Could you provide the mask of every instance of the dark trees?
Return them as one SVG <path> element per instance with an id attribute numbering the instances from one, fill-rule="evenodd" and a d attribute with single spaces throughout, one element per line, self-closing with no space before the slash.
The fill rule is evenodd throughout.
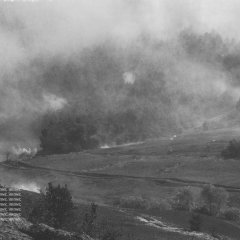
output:
<path id="1" fill-rule="evenodd" d="M 222 157 L 226 159 L 236 158 L 240 158 L 240 141 L 238 141 L 234 139 L 230 141 L 228 146 L 221 152 Z"/>
<path id="2" fill-rule="evenodd" d="M 47 213 L 47 217 L 50 221 L 54 227 L 61 227 L 62 224 L 67 212 L 73 208 L 72 196 L 71 195 L 66 184 L 63 188 L 59 185 L 55 187 L 50 183 L 49 183 L 47 188 L 46 189 L 45 197 L 45 201 Z"/>
<path id="3" fill-rule="evenodd" d="M 191 231 L 195 231 L 197 232 L 201 230 L 201 226 L 202 222 L 200 215 L 195 213 L 192 213 L 191 217 L 189 221 L 190 229 Z"/>
<path id="4" fill-rule="evenodd" d="M 76 152 L 85 149 L 93 148 L 98 146 L 98 140 L 94 137 L 97 131 L 96 126 L 94 122 L 90 116 L 85 116 L 67 115 L 61 112 L 57 114 L 47 115 L 43 121 L 40 139 L 42 151 L 43 154 L 59 154 L 63 153 Z"/>

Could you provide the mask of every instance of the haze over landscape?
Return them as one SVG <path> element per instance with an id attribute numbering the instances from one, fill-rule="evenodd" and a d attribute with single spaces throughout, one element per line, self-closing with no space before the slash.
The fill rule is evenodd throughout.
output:
<path id="1" fill-rule="evenodd" d="M 236 104 L 240 95 L 237 68 L 239 64 L 239 31 L 238 27 L 240 4 L 236 1 L 192 1 L 188 0 L 176 1 L 135 1 L 131 0 L 117 1 L 104 0 L 99 2 L 93 1 L 71 1 L 1 2 L 0 40 L 1 46 L 1 86 L 0 117 L 1 147 L 2 151 L 10 151 L 13 146 L 40 148 L 40 140 L 41 130 L 45 128 L 42 120 L 50 113 L 57 114 L 59 118 L 67 111 L 71 116 L 74 108 L 74 118 L 91 117 L 95 129 L 92 134 L 101 145 L 108 143 L 136 141 L 148 138 L 161 136 L 199 125 L 206 119 L 222 114 Z M 132 133 L 125 133 L 128 129 Z M 116 121 L 120 118 L 121 124 Z"/>
<path id="2" fill-rule="evenodd" d="M 240 0 L 70 0 L 8 1 L 0 1 L 0 179 L 2 184 L 25 190 L 23 198 L 23 218 L 34 224 L 45 224 L 71 232 L 85 233 L 94 239 L 105 240 L 140 240 L 197 239 L 214 240 L 219 239 L 238 240 L 240 235 L 240 140 L 240 28 Z M 57 224 L 50 217 L 51 209 L 46 210 L 51 192 L 56 190 L 56 194 L 63 194 L 74 208 Z M 114 230 L 107 232 L 115 238 L 105 238 L 98 232 L 101 224 L 106 219 L 112 223 L 114 229 L 122 227 L 122 235 Z M 90 203 L 92 212 L 87 216 L 84 212 Z M 48 239 L 37 237 L 29 230 L 33 239 Z M 93 227 L 89 231 L 84 228 L 86 224 Z M 98 205 L 97 215 L 94 203 Z M 74 239 L 87 239 L 82 236 Z"/>

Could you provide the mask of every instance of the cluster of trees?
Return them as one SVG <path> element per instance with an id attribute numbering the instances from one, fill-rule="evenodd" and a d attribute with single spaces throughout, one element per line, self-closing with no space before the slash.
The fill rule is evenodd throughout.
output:
<path id="1" fill-rule="evenodd" d="M 191 212 L 191 216 L 189 220 L 190 231 L 201 231 L 202 219 L 200 214 L 206 214 L 211 216 L 220 217 L 233 221 L 240 221 L 240 210 L 232 207 L 228 207 L 228 194 L 224 189 L 215 187 L 212 185 L 205 185 L 199 194 L 194 193 L 191 188 L 185 187 L 178 192 L 172 202 L 172 206 L 174 209 L 187 211 Z M 72 212 L 74 211 L 74 207 L 71 194 L 66 185 L 61 187 L 60 185 L 54 186 L 53 184 L 49 183 L 45 191 L 41 193 L 41 197 L 30 213 L 28 219 L 35 223 L 44 222 L 56 228 L 62 228 L 66 222 L 67 217 L 72 217 Z M 97 219 L 98 206 L 96 204 L 92 203 L 88 212 L 85 213 L 78 233 L 83 233 L 101 240 L 115 240 L 121 238 L 122 235 L 120 231 L 113 227 L 109 224 L 105 225 L 98 222 Z M 139 209 L 146 209 L 146 204 L 143 199 L 133 198 L 128 200 L 127 204 L 122 207 L 131 207 Z M 40 239 L 47 239 L 45 235 L 41 233 Z"/>
<path id="2" fill-rule="evenodd" d="M 194 193 L 189 187 L 181 189 L 176 195 L 173 201 L 173 207 L 178 210 L 190 211 L 194 213 L 199 213 L 218 217 L 222 217 L 228 220 L 236 221 L 240 221 L 240 210 L 236 208 L 228 206 L 229 195 L 227 191 L 221 188 L 214 187 L 213 185 L 205 185 L 199 195 Z"/>
<path id="3" fill-rule="evenodd" d="M 193 192 L 189 187 L 181 189 L 176 195 L 173 202 L 173 206 L 175 209 L 189 211 L 196 210 L 209 215 L 214 216 L 218 216 L 221 212 L 227 205 L 228 199 L 228 194 L 225 190 L 221 188 L 217 188 L 212 185 L 207 185 L 200 191 L 200 196 L 196 196 Z"/>
<path id="4" fill-rule="evenodd" d="M 233 216 L 233 210 L 237 215 L 240 211 L 228 206 L 229 195 L 224 189 L 216 187 L 212 185 L 206 185 L 201 189 L 200 193 L 195 191 L 189 187 L 184 187 L 179 190 L 171 201 L 167 201 L 153 200 L 145 198 L 141 196 L 133 196 L 125 197 L 118 199 L 114 200 L 113 204 L 120 207 L 127 208 L 146 210 L 160 210 L 158 209 L 170 210 L 172 209 L 204 214 L 217 217 L 225 215 L 225 212 L 228 219 L 232 218 L 236 220 L 237 216 Z M 238 216 L 240 219 L 240 214 Z M 232 215 L 232 217 L 229 216 Z"/>
<path id="5" fill-rule="evenodd" d="M 49 113 L 43 121 L 41 130 L 40 139 L 41 144 L 42 154 L 50 154 L 54 153 L 57 154 L 73 152 L 77 152 L 85 149 L 94 148 L 98 146 L 98 140 L 96 136 L 97 130 L 96 126 L 90 116 L 77 116 L 73 114 L 69 115 L 64 112 L 59 112 L 55 113 Z"/>
<path id="6" fill-rule="evenodd" d="M 239 222 L 240 220 L 240 209 L 233 207 L 229 207 L 228 204 L 229 196 L 225 189 L 215 187 L 212 185 L 205 185 L 199 194 L 194 193 L 189 187 L 184 188 L 179 191 L 176 195 L 172 203 L 173 208 L 177 210 L 189 211 L 191 214 L 189 221 L 189 227 L 191 231 L 201 231 L 203 222 L 202 215 L 203 214 L 222 218 L 230 221 Z M 216 237 L 214 227 L 211 231 L 212 236 Z"/>
<path id="7" fill-rule="evenodd" d="M 45 223 L 57 229 L 65 227 L 66 223 L 66 219 L 73 218 L 73 213 L 77 208 L 73 203 L 71 194 L 67 186 L 68 185 L 63 186 L 57 185 L 55 186 L 51 183 L 49 183 L 45 190 L 41 192 L 40 198 L 36 201 L 34 206 L 29 213 L 28 218 L 31 222 L 36 223 Z M 110 223 L 106 224 L 97 222 L 97 215 L 98 206 L 94 203 L 92 203 L 89 210 L 85 214 L 83 219 L 79 226 L 78 233 L 76 233 L 76 239 L 80 239 L 82 233 L 100 240 L 116 240 L 121 238 L 122 233 L 117 229 L 109 224 Z M 50 240 L 57 239 L 53 232 L 49 231 L 34 231 L 33 238 L 39 240 Z"/>
<path id="8" fill-rule="evenodd" d="M 55 186 L 51 183 L 49 183 L 45 191 L 46 192 L 41 192 L 40 198 L 36 203 L 29 215 L 29 219 L 33 222 L 44 222 L 52 226 L 57 228 L 61 228 L 64 221 L 64 220 L 69 212 L 69 211 L 73 209 L 73 206 L 72 197 L 69 190 L 68 191 L 67 185 L 63 186 L 59 185 Z"/>
<path id="9" fill-rule="evenodd" d="M 148 199 L 140 196 L 124 197 L 119 199 L 115 199 L 113 203 L 115 205 L 123 208 L 127 208 L 141 210 L 159 211 L 160 210 L 171 210 L 186 211 L 190 213 L 189 224 L 189 229 L 192 231 L 201 231 L 203 220 L 203 215 L 212 216 L 225 219 L 230 221 L 239 222 L 240 220 L 240 209 L 235 207 L 229 206 L 229 195 L 227 191 L 209 184 L 203 187 L 200 192 L 198 190 L 188 187 L 181 188 L 174 197 L 171 201 L 157 200 Z M 214 234 L 214 229 L 210 229 L 213 234 Z"/>

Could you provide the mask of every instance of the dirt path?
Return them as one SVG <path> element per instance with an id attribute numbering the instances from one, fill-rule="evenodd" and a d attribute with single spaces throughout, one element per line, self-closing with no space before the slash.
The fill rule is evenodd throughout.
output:
<path id="1" fill-rule="evenodd" d="M 194 232 L 188 231 L 178 227 L 172 226 L 169 225 L 161 221 L 159 218 L 151 216 L 145 215 L 141 215 L 143 216 L 137 216 L 136 219 L 142 223 L 149 226 L 168 232 L 174 233 L 178 233 L 182 235 L 190 237 L 194 237 L 194 239 L 205 240 L 216 240 L 220 238 L 217 238 L 213 237 L 206 233 L 198 232 Z"/>
<path id="2" fill-rule="evenodd" d="M 181 186 L 192 186 L 201 187 L 207 184 L 210 184 L 207 182 L 190 180 L 175 178 L 167 178 L 145 177 L 128 175 L 110 174 L 105 173 L 87 172 L 80 172 L 61 170 L 55 169 L 36 166 L 35 166 L 21 162 L 19 162 L 18 166 L 14 166 L 4 163 L 0 163 L 0 166 L 9 168 L 13 168 L 24 171 L 35 169 L 50 172 L 54 172 L 63 175 L 67 176 L 71 176 L 83 178 L 89 178 L 110 179 L 122 179 L 139 180 L 143 180 L 153 182 L 160 185 L 169 185 L 178 187 Z M 218 184 L 213 184 L 214 186 L 223 188 L 229 192 L 240 192 L 240 187 L 236 187 Z"/>

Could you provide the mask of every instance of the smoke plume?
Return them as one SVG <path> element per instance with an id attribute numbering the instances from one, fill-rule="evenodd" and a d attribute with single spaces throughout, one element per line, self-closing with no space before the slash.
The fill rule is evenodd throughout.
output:
<path id="1" fill-rule="evenodd" d="M 0 2 L 0 142 L 0 149 L 3 153 L 15 146 L 30 148 L 39 147 L 39 130 L 43 116 L 52 112 L 57 112 L 69 106 L 77 106 L 78 111 L 98 111 L 102 114 L 110 111 L 121 110 L 127 105 L 138 110 L 138 117 L 145 114 L 140 107 L 146 105 L 147 111 L 157 111 L 155 120 L 161 122 L 162 116 L 167 114 L 181 127 L 191 127 L 200 123 L 209 117 L 219 114 L 234 106 L 240 96 L 238 77 L 234 68 L 226 69 L 224 63 L 224 57 L 232 55 L 233 49 L 237 50 L 240 33 L 238 26 L 240 15 L 240 2 L 236 0 L 198 0 L 194 1 L 190 0 L 82 0 L 22 1 L 4 1 Z M 186 36 L 202 36 L 204 44 L 209 40 L 205 33 L 213 33 L 215 46 L 208 46 L 211 51 L 216 47 L 217 60 L 207 56 L 207 52 L 201 59 L 202 52 L 196 57 L 191 49 L 191 42 L 186 41 Z M 158 86 L 160 96 L 153 99 L 147 91 L 139 90 L 138 86 L 149 79 L 156 81 L 152 91 Z M 187 29 L 189 35 L 185 34 L 184 43 L 180 43 L 181 33 Z M 149 98 L 137 98 L 141 94 L 145 95 L 149 94 Z M 169 127 L 164 123 L 159 131 Z M 131 92 L 136 97 L 129 98 Z M 186 125 L 185 119 L 190 119 Z"/>

